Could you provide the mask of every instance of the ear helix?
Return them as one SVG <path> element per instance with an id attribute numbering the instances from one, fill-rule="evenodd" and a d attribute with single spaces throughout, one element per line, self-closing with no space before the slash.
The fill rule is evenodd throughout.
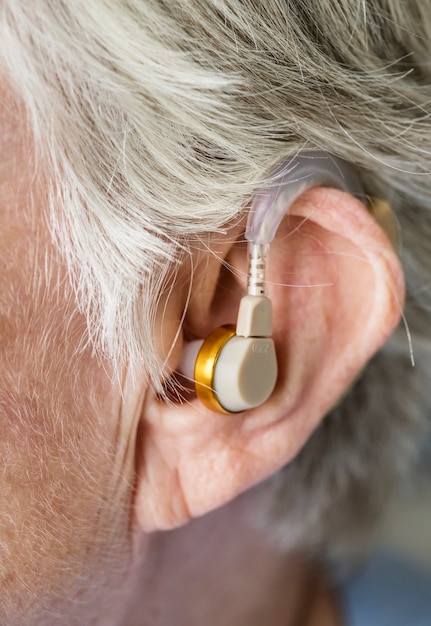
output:
<path id="1" fill-rule="evenodd" d="M 186 376 L 194 380 L 197 396 L 208 409 L 224 413 L 237 413 L 262 405 L 270 396 L 277 380 L 277 364 L 275 348 L 272 338 L 272 303 L 265 295 L 265 266 L 268 248 L 283 217 L 298 196 L 308 189 L 319 185 L 336 187 L 351 193 L 364 202 L 361 185 L 355 172 L 346 162 L 322 152 L 304 152 L 282 164 L 274 170 L 263 187 L 257 190 L 251 205 L 245 236 L 249 243 L 249 261 L 248 294 L 241 299 L 236 327 L 230 324 L 216 329 L 204 340 L 191 342 L 185 346 L 179 370 Z"/>

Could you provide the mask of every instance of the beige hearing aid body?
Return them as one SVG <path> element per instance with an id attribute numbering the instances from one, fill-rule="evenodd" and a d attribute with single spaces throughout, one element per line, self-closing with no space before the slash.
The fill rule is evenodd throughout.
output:
<path id="1" fill-rule="evenodd" d="M 208 409 L 224 413 L 238 413 L 261 405 L 268 399 L 274 389 L 277 378 L 277 362 L 274 344 L 272 338 L 272 303 L 265 295 L 265 265 L 269 244 L 273 239 L 282 219 L 298 196 L 308 189 L 317 186 L 332 186 L 350 193 L 366 204 L 360 181 L 352 166 L 338 158 L 322 152 L 304 152 L 277 167 L 268 178 L 264 186 L 256 191 L 252 202 L 245 235 L 249 243 L 249 262 L 248 293 L 241 299 L 236 326 L 231 325 L 223 326 L 212 331 L 206 339 L 192 342 L 186 345 L 180 367 L 181 372 L 195 381 L 196 395 Z M 391 232 L 395 227 L 392 219 Z"/>
<path id="2" fill-rule="evenodd" d="M 221 412 L 236 413 L 262 404 L 272 393 L 277 377 L 277 364 L 274 343 L 271 338 L 272 330 L 272 302 L 264 296 L 255 296 L 247 295 L 242 298 L 236 328 L 232 325 L 220 327 L 214 331 L 202 342 L 196 342 L 195 352 L 196 356 L 193 372 L 197 396 L 207 407 Z"/>

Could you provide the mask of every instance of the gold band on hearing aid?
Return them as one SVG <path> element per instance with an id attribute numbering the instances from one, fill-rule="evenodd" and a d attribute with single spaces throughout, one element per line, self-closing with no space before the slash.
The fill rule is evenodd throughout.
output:
<path id="1" fill-rule="evenodd" d="M 210 333 L 203 343 L 197 356 L 194 369 L 195 388 L 197 396 L 204 406 L 214 411 L 225 413 L 231 413 L 225 409 L 218 400 L 214 388 L 214 377 L 215 367 L 221 352 L 223 348 L 230 339 L 235 336 L 236 330 L 235 325 L 226 325 L 215 329 Z"/>

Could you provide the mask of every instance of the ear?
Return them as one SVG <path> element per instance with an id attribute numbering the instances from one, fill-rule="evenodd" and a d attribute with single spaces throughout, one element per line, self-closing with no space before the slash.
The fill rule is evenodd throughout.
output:
<path id="1" fill-rule="evenodd" d="M 403 275 L 396 254 L 387 236 L 364 206 L 352 196 L 334 189 L 316 188 L 305 193 L 294 203 L 271 245 L 268 278 L 268 294 L 273 304 L 273 336 L 277 351 L 279 374 L 275 391 L 265 405 L 238 415 L 220 415 L 207 410 L 193 397 L 177 403 L 165 402 L 149 391 L 142 414 L 142 435 L 138 440 L 137 485 L 135 503 L 136 521 L 146 531 L 173 527 L 222 505 L 290 461 L 300 450 L 324 416 L 339 400 L 370 358 L 384 342 L 399 321 L 404 295 Z M 231 234 L 223 241 L 212 242 L 216 252 L 200 256 L 184 326 L 189 337 L 202 337 L 216 325 L 235 321 L 238 302 L 245 289 L 246 275 L 246 246 L 240 241 L 234 242 Z M 175 311 L 167 319 L 179 319 L 182 311 Z M 173 307 L 178 306 L 181 299 L 173 297 Z"/>

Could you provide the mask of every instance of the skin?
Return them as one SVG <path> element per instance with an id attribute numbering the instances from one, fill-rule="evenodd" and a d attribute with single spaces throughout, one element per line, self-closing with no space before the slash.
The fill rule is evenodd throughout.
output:
<path id="1" fill-rule="evenodd" d="M 9 90 L 0 97 L 0 208 L 3 223 L 0 235 L 0 512 L 0 622 L 11 625 L 78 624 L 225 625 L 239 626 L 296 624 L 300 614 L 303 626 L 341 623 L 330 592 L 319 573 L 298 555 L 280 555 L 251 525 L 243 507 L 244 498 L 233 499 L 293 459 L 323 417 L 398 322 L 403 298 L 402 271 L 386 236 L 359 202 L 334 190 L 312 190 L 299 201 L 281 227 L 272 248 L 269 294 L 274 304 L 274 338 L 278 351 L 280 375 L 274 394 L 264 406 L 239 416 L 220 416 L 203 409 L 191 394 L 183 404 L 161 401 L 143 374 L 136 383 L 126 371 L 121 381 L 113 381 L 111 366 L 89 348 L 85 320 L 78 310 L 64 264 L 51 241 L 45 210 L 47 203 L 44 171 L 34 163 L 31 137 L 26 134 L 23 113 Z M 185 336 L 204 337 L 213 326 L 233 319 L 243 289 L 246 255 L 240 223 L 224 237 L 207 240 L 215 255 L 196 250 L 194 284 L 184 326 Z M 161 301 L 156 346 L 162 359 L 169 350 L 184 309 L 184 285 L 191 279 L 185 263 L 167 301 Z M 182 334 L 168 360 L 168 374 L 174 376 L 184 338 Z M 315 288 L 286 290 L 285 283 L 323 285 Z M 220 270 L 223 260 L 236 270 L 232 275 Z"/>
<path id="2" fill-rule="evenodd" d="M 1 228 L 1 289 L 0 318 L 1 322 L 0 431 L 0 511 L 0 598 L 0 621 L 12 624 L 43 623 L 44 605 L 59 606 L 78 590 L 82 594 L 80 577 L 87 579 L 101 568 L 99 549 L 103 546 L 106 562 L 127 555 L 128 511 L 130 504 L 130 486 L 121 482 L 121 478 L 132 473 L 123 471 L 129 462 L 125 458 L 124 442 L 119 440 L 121 405 L 118 388 L 111 384 L 103 363 L 93 357 L 90 348 L 79 350 L 86 336 L 85 321 L 78 312 L 66 279 L 65 270 L 50 241 L 44 213 L 46 202 L 40 177 L 34 177 L 35 167 L 31 160 L 31 145 L 22 134 L 20 112 L 10 98 L 2 99 L 1 121 L 2 161 L 0 166 Z M 106 501 L 115 492 L 116 511 L 109 521 L 105 519 Z M 120 546 L 106 550 L 113 536 L 123 537 Z M 85 555 L 86 567 L 81 567 Z"/>

